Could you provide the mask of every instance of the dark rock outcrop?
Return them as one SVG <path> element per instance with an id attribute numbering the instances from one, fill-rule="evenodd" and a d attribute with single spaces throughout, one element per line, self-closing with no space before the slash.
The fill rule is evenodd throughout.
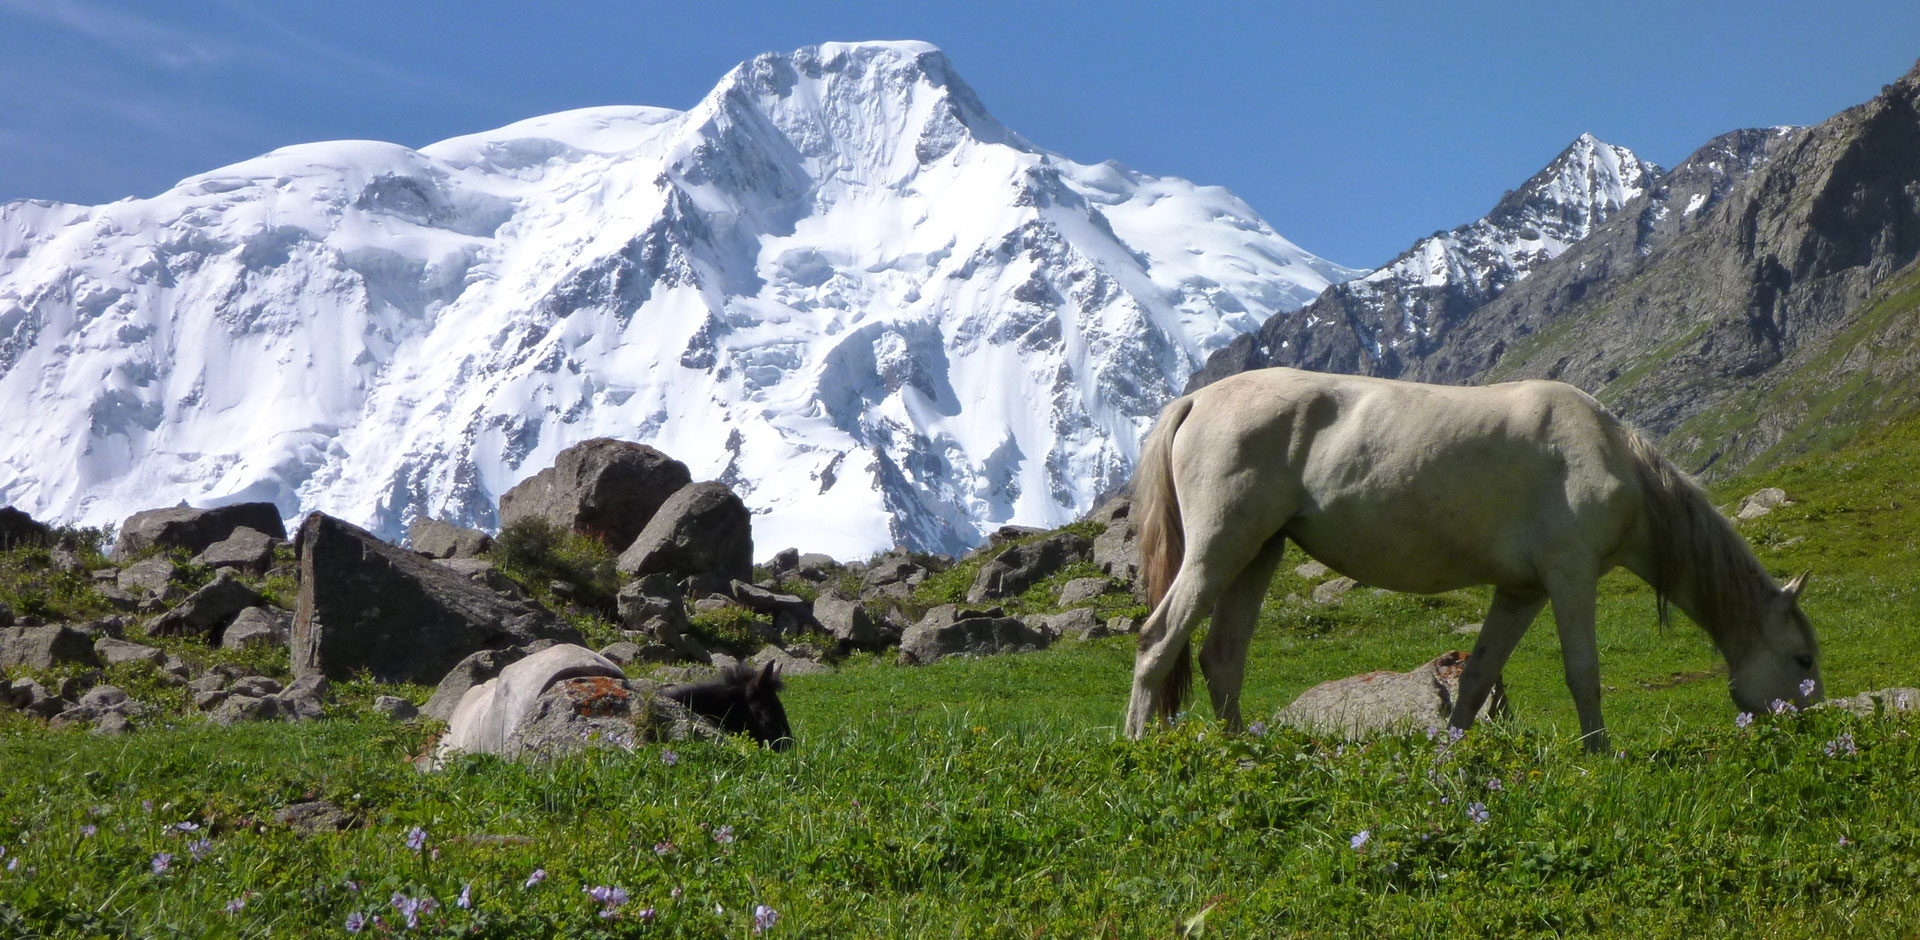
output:
<path id="1" fill-rule="evenodd" d="M 46 544 L 51 537 L 52 529 L 47 525 L 35 520 L 28 514 L 11 506 L 0 507 L 0 550 L 10 549 L 17 546 Z"/>
<path id="2" fill-rule="evenodd" d="M 647 525 L 617 559 L 618 571 L 631 575 L 666 573 L 705 580 L 719 591 L 735 580 L 750 581 L 752 565 L 751 517 L 743 502 L 724 484 L 712 481 L 687 485 L 669 497 Z"/>
<path id="3" fill-rule="evenodd" d="M 291 642 L 294 673 L 344 678 L 364 669 L 381 681 L 437 683 L 464 657 L 478 650 L 525 646 L 540 640 L 578 642 L 577 631 L 534 603 L 510 600 L 417 554 L 388 544 L 355 526 L 316 512 L 303 521 L 296 543 L 300 573 L 300 589 Z"/>
<path id="4" fill-rule="evenodd" d="M 242 610 L 262 604 L 264 599 L 258 592 L 236 578 L 229 571 L 222 571 L 209 583 L 193 593 L 171 610 L 153 620 L 148 626 L 149 634 L 159 636 L 198 636 L 207 638 L 211 644 L 218 645 L 225 626 Z"/>
<path id="5" fill-rule="evenodd" d="M 205 509 L 182 507 L 149 510 L 137 513 L 125 521 L 120 528 L 113 553 L 116 557 L 125 558 L 151 547 L 178 548 L 196 554 L 232 536 L 237 528 L 246 527 L 284 541 L 287 536 L 277 506 L 266 502 L 250 502 Z"/>
<path id="6" fill-rule="evenodd" d="M 552 525 L 600 537 L 615 553 L 624 550 L 641 533 L 668 498 L 692 481 L 685 465 L 650 446 L 607 438 L 596 438 L 570 446 L 557 454 L 554 466 L 541 471 L 507 491 L 500 499 L 500 518 L 503 528 L 525 518 L 541 519 Z"/>

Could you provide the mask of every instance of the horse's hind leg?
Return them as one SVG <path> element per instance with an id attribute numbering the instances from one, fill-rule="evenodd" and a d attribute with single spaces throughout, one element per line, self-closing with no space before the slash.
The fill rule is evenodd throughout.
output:
<path id="1" fill-rule="evenodd" d="M 1499 681 L 1506 661 L 1547 600 L 1544 594 L 1522 593 L 1496 587 L 1493 600 L 1474 648 L 1463 669 L 1449 722 L 1452 727 L 1464 729 L 1471 726 L 1491 690 Z"/>
<path id="2" fill-rule="evenodd" d="M 1194 630 L 1221 594 L 1261 550 L 1265 540 L 1247 545 L 1237 544 L 1233 539 L 1217 537 L 1188 543 L 1181 566 L 1166 595 L 1142 626 L 1131 695 L 1126 716 L 1125 734 L 1136 739 L 1144 736 L 1148 723 L 1163 707 L 1163 686 L 1182 656 Z"/>
<path id="3" fill-rule="evenodd" d="M 1208 633 L 1199 655 L 1200 666 L 1206 680 L 1214 713 L 1230 730 L 1237 731 L 1242 727 L 1241 694 L 1249 642 L 1274 572 L 1284 554 L 1286 538 L 1277 534 L 1270 539 L 1251 563 L 1228 585 L 1214 605 Z"/>

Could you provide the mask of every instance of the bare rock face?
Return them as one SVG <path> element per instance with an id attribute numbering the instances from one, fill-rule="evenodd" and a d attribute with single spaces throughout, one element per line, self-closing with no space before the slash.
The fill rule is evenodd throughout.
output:
<path id="1" fill-rule="evenodd" d="M 525 518 L 541 519 L 559 527 L 600 537 L 612 551 L 623 551 L 641 533 L 668 498 L 692 481 L 685 465 L 650 446 L 607 438 L 596 438 L 568 447 L 556 456 L 554 467 L 543 470 L 501 495 L 499 516 L 503 527 Z"/>
<path id="2" fill-rule="evenodd" d="M 724 484 L 710 481 L 685 486 L 670 497 L 616 561 L 619 572 L 631 575 L 662 573 L 704 579 L 722 590 L 734 580 L 747 581 L 751 579 L 752 559 L 751 517 L 743 502 Z"/>
<path id="3" fill-rule="evenodd" d="M 578 642 L 578 632 L 535 603 L 512 600 L 411 551 L 389 545 L 356 526 L 316 512 L 303 522 L 295 542 L 300 571 L 300 589 L 291 642 L 293 669 L 297 676 L 324 674 L 337 680 L 364 669 L 383 682 L 437 683 L 466 656 L 479 650 L 526 646 L 541 640 Z"/>
<path id="4" fill-rule="evenodd" d="M 1310 689 L 1275 715 L 1275 722 L 1313 732 L 1355 738 L 1376 732 L 1436 727 L 1448 723 L 1467 653 L 1451 651 L 1406 673 L 1377 671 L 1323 683 Z M 1504 689 L 1497 687 L 1483 706 L 1479 718 L 1505 707 Z"/>
<path id="5" fill-rule="evenodd" d="M 117 557 L 124 558 L 153 546 L 184 549 L 196 554 L 232 536 L 237 528 L 247 527 L 274 538 L 286 540 L 286 531 L 277 507 L 269 502 L 250 502 L 208 509 L 182 507 L 142 511 L 127 519 L 120 528 L 113 553 Z"/>
<path id="6" fill-rule="evenodd" d="M 1744 521 L 1760 517 L 1768 514 L 1778 507 L 1792 503 L 1783 489 L 1775 487 L 1767 487 L 1754 492 L 1744 499 L 1735 516 L 1739 520 Z"/>

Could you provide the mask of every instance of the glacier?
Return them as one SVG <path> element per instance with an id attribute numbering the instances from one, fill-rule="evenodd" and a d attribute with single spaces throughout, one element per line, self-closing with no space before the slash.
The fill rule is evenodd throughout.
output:
<path id="1" fill-rule="evenodd" d="M 415 149 L 370 140 L 299 144 L 186 179 L 161 195 L 90 207 L 26 200 L 0 207 L 0 501 L 56 522 L 111 526 L 140 508 L 272 500 L 289 519 L 320 509 L 396 540 L 420 514 L 492 529 L 498 496 L 576 441 L 604 435 L 647 443 L 734 487 L 753 511 L 757 555 L 792 546 L 852 559 L 894 546 L 958 553 L 1004 523 L 1059 526 L 1129 477 L 1140 435 L 1211 351 L 1363 271 L 1336 265 L 1294 246 L 1229 191 L 1108 163 L 1080 164 L 1035 145 L 994 119 L 937 48 L 917 42 L 833 43 L 758 57 L 735 68 L 694 108 L 601 107 L 549 115 Z"/>

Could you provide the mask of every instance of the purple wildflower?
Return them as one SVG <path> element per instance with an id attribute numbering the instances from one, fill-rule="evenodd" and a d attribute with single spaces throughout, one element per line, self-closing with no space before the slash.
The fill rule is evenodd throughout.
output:
<path id="1" fill-rule="evenodd" d="M 547 874 L 544 869 L 535 869 L 529 876 L 524 884 L 524 888 L 529 889 L 545 880 Z"/>
<path id="2" fill-rule="evenodd" d="M 464 885 L 456 900 L 456 906 L 463 910 L 471 908 L 471 898 L 470 896 L 471 886 L 470 882 Z"/>
<path id="3" fill-rule="evenodd" d="M 1268 729 L 1266 725 L 1263 721 L 1255 720 L 1247 729 L 1249 733 L 1257 737 L 1266 735 Z"/>
<path id="4" fill-rule="evenodd" d="M 345 928 L 348 933 L 353 934 L 358 934 L 364 929 L 367 923 L 367 916 L 363 913 L 357 911 L 349 914 L 345 922 Z"/>
<path id="5" fill-rule="evenodd" d="M 1486 786 L 1489 791 L 1497 792 L 1504 789 L 1504 785 L 1500 777 L 1493 777 L 1487 781 Z"/>
<path id="6" fill-rule="evenodd" d="M 721 844 L 730 844 L 735 841 L 735 837 L 733 827 L 729 825 L 723 825 L 713 831 L 712 836 L 715 842 Z"/>
<path id="7" fill-rule="evenodd" d="M 646 907 L 637 912 L 636 917 L 643 922 L 651 922 L 656 918 L 657 912 L 655 908 L 651 907 Z"/>
<path id="8" fill-rule="evenodd" d="M 200 828 L 199 824 L 189 821 L 183 821 L 175 824 L 172 828 L 180 832 L 192 832 L 196 831 Z"/>
<path id="9" fill-rule="evenodd" d="M 1802 698 L 1807 698 L 1811 697 L 1816 686 L 1815 679 L 1808 678 L 1801 681 L 1797 687 Z"/>
<path id="10" fill-rule="evenodd" d="M 17 870 L 19 863 L 19 859 L 16 855 L 16 857 L 9 859 L 6 864 L 6 871 L 11 872 Z"/>
<path id="11" fill-rule="evenodd" d="M 1490 818 L 1490 814 L 1483 803 L 1477 802 L 1471 802 L 1467 809 L 1467 814 L 1469 819 L 1477 824 L 1485 824 Z"/>
<path id="12" fill-rule="evenodd" d="M 97 832 L 97 827 L 93 824 L 84 824 L 79 828 L 79 832 L 82 837 L 93 837 Z"/>
<path id="13" fill-rule="evenodd" d="M 187 845 L 192 857 L 196 861 L 200 860 L 212 849 L 212 842 L 207 839 L 204 838 L 193 841 Z"/>
<path id="14" fill-rule="evenodd" d="M 1850 840 L 1845 835 L 1841 835 L 1838 840 L 1838 846 L 1845 847 L 1850 844 Z"/>
<path id="15" fill-rule="evenodd" d="M 1752 712 L 1741 711 L 1736 717 L 1734 721 L 1736 727 L 1744 729 L 1750 726 L 1755 718 Z"/>
<path id="16" fill-rule="evenodd" d="M 427 835 L 423 828 L 416 826 L 408 831 L 405 842 L 407 848 L 419 852 L 425 847 Z"/>
<path id="17" fill-rule="evenodd" d="M 1370 830 L 1364 829 L 1351 837 L 1350 842 L 1351 849 L 1357 852 L 1361 850 L 1367 845 L 1371 838 L 1371 834 Z"/>
<path id="18" fill-rule="evenodd" d="M 1462 728 L 1455 726 L 1450 726 L 1447 730 L 1447 735 L 1450 742 L 1458 742 L 1464 738 L 1465 732 Z"/>
<path id="19" fill-rule="evenodd" d="M 662 764 L 668 767 L 673 767 L 678 763 L 679 755 L 674 751 L 670 749 L 662 750 L 661 757 Z"/>
<path id="20" fill-rule="evenodd" d="M 170 853 L 162 852 L 156 854 L 151 861 L 151 866 L 153 874 L 160 874 L 166 872 L 170 867 L 174 856 Z"/>
<path id="21" fill-rule="evenodd" d="M 1772 713 L 1777 715 L 1796 712 L 1797 708 L 1783 699 L 1775 698 L 1769 703 L 1769 708 Z"/>
<path id="22" fill-rule="evenodd" d="M 237 897 L 226 903 L 225 910 L 227 914 L 237 914 L 245 907 L 246 901 L 244 897 Z"/>
<path id="23" fill-rule="evenodd" d="M 657 856 L 664 856 L 673 852 L 676 848 L 675 844 L 670 841 L 663 841 L 655 843 L 653 850 Z"/>
<path id="24" fill-rule="evenodd" d="M 683 896 L 683 890 L 681 886 L 675 885 L 670 892 L 670 898 L 677 901 Z"/>
<path id="25" fill-rule="evenodd" d="M 1825 753 L 1830 757 L 1849 756 L 1857 756 L 1858 750 L 1851 732 L 1845 732 L 1832 741 L 1827 742 L 1824 746 Z"/>
<path id="26" fill-rule="evenodd" d="M 1426 737 L 1429 742 L 1436 740 L 1440 736 L 1440 731 L 1438 727 L 1429 725 L 1426 730 Z"/>
<path id="27" fill-rule="evenodd" d="M 772 927 L 778 920 L 780 915 L 775 909 L 763 904 L 757 904 L 754 909 L 753 932 L 758 934 Z"/>
<path id="28" fill-rule="evenodd" d="M 396 892 L 391 899 L 391 903 L 404 917 L 408 928 L 418 927 L 420 914 L 429 913 L 437 908 L 437 902 L 431 897 L 413 898 Z"/>
<path id="29" fill-rule="evenodd" d="M 627 903 L 629 899 L 628 893 L 622 888 L 617 886 L 600 885 L 583 889 L 589 896 L 602 904 L 603 908 L 598 915 L 605 920 L 616 916 L 617 909 Z"/>

